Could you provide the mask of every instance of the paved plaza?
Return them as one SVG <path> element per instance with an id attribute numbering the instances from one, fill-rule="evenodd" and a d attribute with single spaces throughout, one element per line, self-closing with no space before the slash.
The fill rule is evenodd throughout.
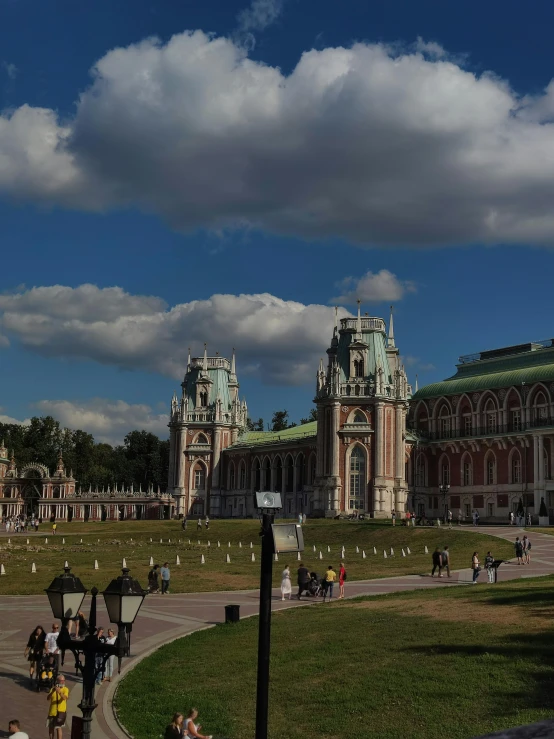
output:
<path id="1" fill-rule="evenodd" d="M 48 704 L 44 692 L 38 694 L 30 688 L 28 664 L 22 655 L 30 632 L 39 623 L 48 631 L 53 620 L 46 595 L 31 596 L 0 596 L 0 713 L 4 723 L 0 736 L 7 736 L 7 720 L 17 717 L 32 739 L 48 735 L 45 725 Z M 224 621 L 224 606 L 233 603 L 239 604 L 242 617 L 258 614 L 258 591 L 227 592 L 147 596 L 132 632 L 132 658 L 124 660 L 122 675 L 153 650 L 174 639 Z M 457 570 L 451 579 L 414 575 L 346 583 L 347 597 L 383 594 L 400 591 L 431 588 L 464 586 L 471 581 L 471 570 Z M 499 568 L 499 581 L 554 573 L 554 537 L 546 534 L 530 533 L 533 546 L 531 566 L 518 566 L 513 559 Z M 93 725 L 93 739 L 113 739 L 127 736 L 117 724 L 111 709 L 111 701 L 118 680 L 105 684 L 97 692 L 98 707 Z M 70 689 L 69 716 L 81 714 L 77 706 L 81 697 L 80 677 L 74 674 L 71 655 L 67 653 L 64 671 Z M 479 532 L 513 540 L 525 532 L 515 527 L 479 527 Z M 309 607 L 311 600 L 281 602 L 280 591 L 273 590 L 273 610 L 294 607 Z M 102 600 L 99 596 L 97 624 L 107 627 L 109 623 Z M 458 565 L 455 550 L 452 554 L 454 568 Z M 486 582 L 486 575 L 483 571 L 479 581 Z M 88 597 L 83 608 L 88 614 Z"/>

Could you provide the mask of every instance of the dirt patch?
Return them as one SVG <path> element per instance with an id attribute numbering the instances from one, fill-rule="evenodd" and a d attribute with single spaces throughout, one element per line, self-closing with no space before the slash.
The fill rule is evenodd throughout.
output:
<path id="1" fill-rule="evenodd" d="M 409 600 L 373 601 L 365 601 L 353 603 L 345 603 L 342 607 L 365 609 L 375 611 L 393 611 L 401 615 L 430 617 L 435 620 L 447 622 L 458 622 L 493 623 L 505 626 L 518 626 L 525 622 L 527 630 L 531 631 L 540 630 L 551 627 L 552 619 L 552 607 L 536 608 L 530 610 L 528 606 L 506 605 L 500 605 L 494 602 L 488 603 L 481 602 L 467 598 L 436 600 L 428 600 L 424 598 L 410 598 Z"/>

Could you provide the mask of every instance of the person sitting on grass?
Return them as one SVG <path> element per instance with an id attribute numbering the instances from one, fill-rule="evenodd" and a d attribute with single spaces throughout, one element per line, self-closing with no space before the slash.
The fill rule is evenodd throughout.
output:
<path id="1" fill-rule="evenodd" d="M 183 737 L 188 735 L 188 731 L 184 728 L 184 718 L 183 714 L 178 712 L 173 715 L 171 723 L 166 727 L 164 735 L 164 739 L 181 739 Z"/>
<path id="2" fill-rule="evenodd" d="M 212 739 L 212 735 L 203 735 L 200 733 L 201 725 L 196 723 L 198 715 L 198 711 L 196 708 L 192 708 L 189 712 L 185 724 L 185 729 L 188 733 L 188 736 L 192 737 L 195 739 Z"/>

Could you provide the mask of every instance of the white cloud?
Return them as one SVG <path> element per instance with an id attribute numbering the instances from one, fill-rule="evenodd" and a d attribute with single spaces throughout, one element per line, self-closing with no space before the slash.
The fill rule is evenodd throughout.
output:
<path id="1" fill-rule="evenodd" d="M 19 293 L 0 295 L 0 326 L 5 333 L 39 355 L 49 357 L 91 360 L 129 370 L 146 370 L 181 379 L 186 367 L 188 345 L 197 354 L 201 353 L 204 341 L 209 341 L 209 352 L 229 356 L 233 347 L 237 349 L 239 366 L 270 384 L 298 384 L 312 379 L 320 356 L 332 334 L 335 310 L 328 306 L 286 301 L 269 294 L 243 295 L 216 294 L 205 300 L 197 300 L 167 308 L 160 299 L 150 296 L 133 296 L 118 288 L 100 288 L 90 285 L 70 288 L 57 285 L 26 290 Z"/>
<path id="2" fill-rule="evenodd" d="M 239 13 L 237 17 L 238 25 L 235 35 L 238 44 L 252 50 L 255 44 L 254 32 L 259 32 L 264 30 L 274 23 L 279 17 L 283 10 L 284 0 L 252 0 L 250 6 Z"/>
<path id="3" fill-rule="evenodd" d="M 419 357 L 417 357 L 410 355 L 401 358 L 401 360 L 405 365 L 407 367 L 411 367 L 416 369 L 422 372 L 427 372 L 434 371 L 436 368 L 434 364 L 422 361 Z"/>
<path id="4" fill-rule="evenodd" d="M 0 419 L 0 423 L 7 424 L 13 424 L 22 425 L 26 426 L 30 424 L 30 420 L 29 418 L 22 420 L 17 419 L 2 413 L 1 412 L 4 409 L 0 407 Z"/>
<path id="5" fill-rule="evenodd" d="M 120 400 L 111 400 L 100 398 L 94 398 L 86 401 L 42 400 L 33 405 L 42 413 L 53 416 L 64 427 L 72 429 L 81 429 L 92 434 L 97 442 L 102 442 L 114 445 L 123 443 L 124 435 L 133 430 L 145 430 L 153 433 L 163 438 L 167 438 L 168 412 L 162 413 L 155 413 L 151 407 L 145 404 L 130 404 Z"/>
<path id="6" fill-rule="evenodd" d="M 244 46 L 197 31 L 176 35 L 164 44 L 154 39 L 110 51 L 94 65 L 92 85 L 80 96 L 73 119 L 61 121 L 53 110 L 26 106 L 0 115 L 0 193 L 46 204 L 93 210 L 133 206 L 162 216 L 176 229 L 261 229 L 313 239 L 338 236 L 359 244 L 437 245 L 467 243 L 497 243 L 554 244 L 554 82 L 540 96 L 519 98 L 506 82 L 490 73 L 475 75 L 446 55 L 438 44 L 419 39 L 411 51 L 374 43 L 307 51 L 287 77 L 277 68 L 249 59 Z M 280 2 L 255 2 L 247 12 L 251 29 L 270 22 Z"/>
<path id="7" fill-rule="evenodd" d="M 19 71 L 17 67 L 14 63 L 10 63 L 3 61 L 1 66 L 10 80 L 15 80 Z"/>
<path id="8" fill-rule="evenodd" d="M 343 279 L 337 286 L 344 292 L 340 295 L 331 299 L 333 303 L 354 304 L 358 299 L 365 303 L 370 302 L 397 301 L 403 298 L 406 292 L 415 292 L 416 288 L 413 282 L 400 280 L 388 270 L 383 269 L 376 273 L 369 271 L 358 279 L 350 276 Z"/>

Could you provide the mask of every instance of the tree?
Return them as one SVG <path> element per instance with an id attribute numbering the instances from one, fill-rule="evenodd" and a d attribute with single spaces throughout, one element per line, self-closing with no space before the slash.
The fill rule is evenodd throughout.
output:
<path id="1" fill-rule="evenodd" d="M 259 418 L 256 422 L 249 417 L 247 420 L 247 431 L 264 431 L 264 423 L 263 418 Z"/>
<path id="2" fill-rule="evenodd" d="M 310 411 L 309 416 L 306 418 L 302 418 L 300 419 L 300 423 L 301 425 L 315 421 L 317 421 L 317 408 L 312 408 Z"/>
<path id="3" fill-rule="evenodd" d="M 285 411 L 278 411 L 274 412 L 272 419 L 272 431 L 279 431 L 287 429 L 289 427 L 288 420 L 288 411 L 284 410 Z"/>

